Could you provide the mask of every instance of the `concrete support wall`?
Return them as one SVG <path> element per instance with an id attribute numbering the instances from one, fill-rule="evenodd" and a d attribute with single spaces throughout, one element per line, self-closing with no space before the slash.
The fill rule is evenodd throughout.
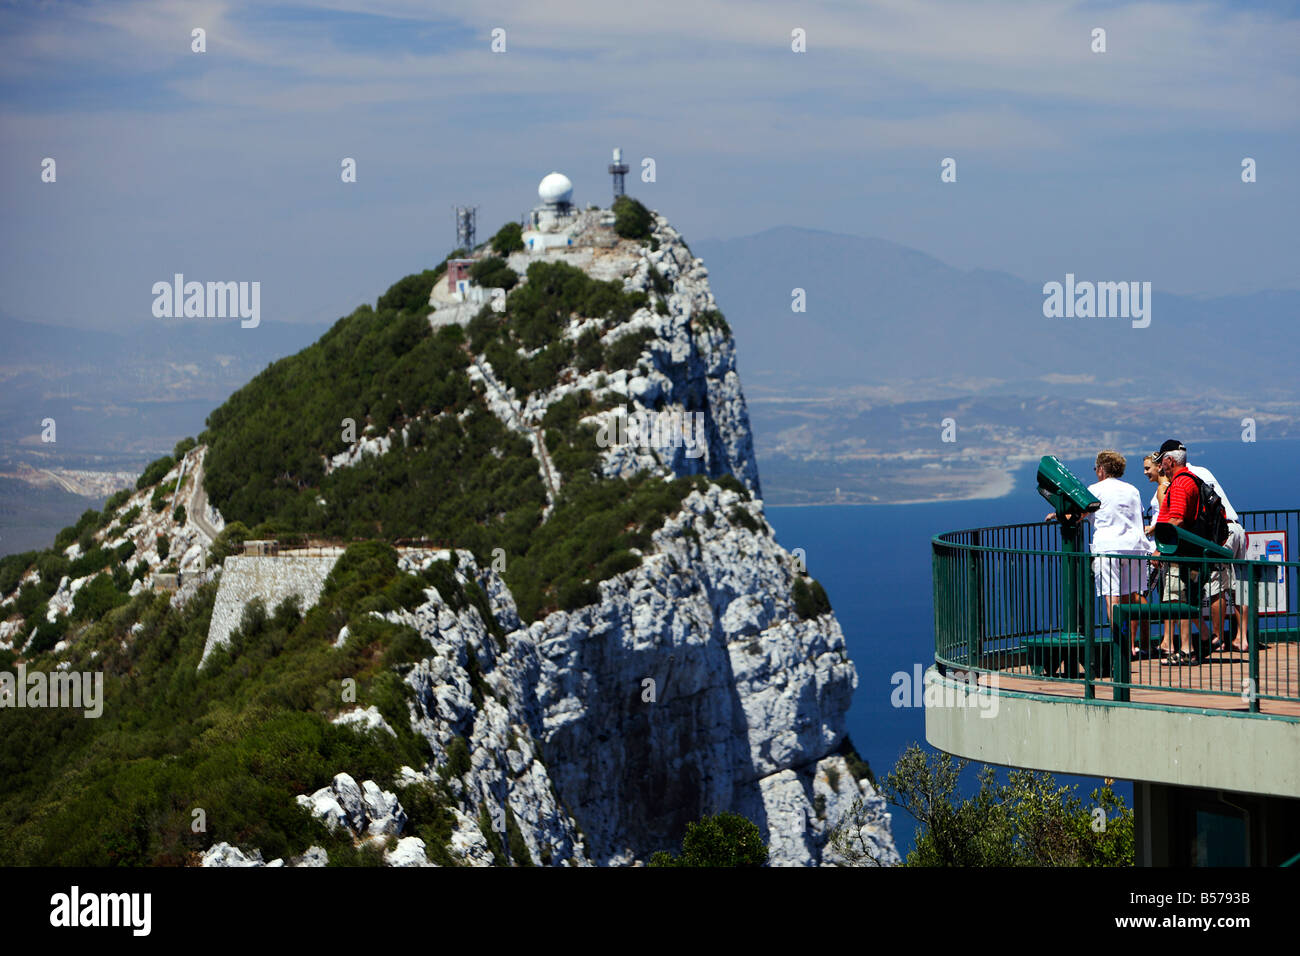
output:
<path id="1" fill-rule="evenodd" d="M 1288 797 L 1300 797 L 1300 723 L 1291 720 L 1253 717 L 1227 711 L 1179 711 L 1160 708 L 1085 702 L 1077 698 L 1043 698 L 1003 691 L 997 694 L 996 707 L 926 706 L 926 737 L 932 746 L 953 754 L 992 764 L 1067 773 Z M 967 685 L 943 676 L 932 666 L 926 673 L 926 699 L 962 701 Z"/>
<path id="2" fill-rule="evenodd" d="M 338 559 L 338 555 L 321 556 L 278 556 L 272 557 L 230 556 L 224 563 L 210 624 L 208 636 L 200 666 L 215 647 L 227 645 L 232 631 L 239 626 L 245 605 L 256 597 L 262 598 L 269 613 L 289 595 L 298 594 L 303 611 L 317 604 L 325 580 Z"/>

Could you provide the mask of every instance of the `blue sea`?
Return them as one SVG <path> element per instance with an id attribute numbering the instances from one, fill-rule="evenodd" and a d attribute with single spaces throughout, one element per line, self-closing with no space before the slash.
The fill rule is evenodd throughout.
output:
<path id="1" fill-rule="evenodd" d="M 880 780 L 912 742 L 933 753 L 925 741 L 923 709 L 891 707 L 895 672 L 913 673 L 916 665 L 927 667 L 934 661 L 930 539 L 934 534 L 957 529 L 1041 520 L 1049 508 L 1036 491 L 1035 462 L 1016 471 L 1013 491 L 999 499 L 911 505 L 767 507 L 766 514 L 785 549 L 804 548 L 809 572 L 824 585 L 846 640 L 860 680 L 846 723 L 855 746 Z M 1189 461 L 1210 468 L 1237 510 L 1300 508 L 1300 495 L 1295 476 L 1300 473 L 1300 441 L 1257 441 L 1189 445 Z M 915 823 L 901 808 L 891 806 L 895 841 L 902 856 L 913 848 Z M 1119 449 L 1129 460 L 1124 479 L 1135 485 L 1147 502 L 1153 489 L 1141 472 L 1141 456 L 1150 450 Z M 1056 775 L 1062 784 L 1078 784 L 1078 795 L 1085 800 L 1101 779 Z M 1095 480 L 1091 458 L 1063 460 L 1087 484 Z M 1132 784 L 1120 781 L 1115 788 L 1132 807 Z M 973 793 L 975 766 L 963 777 L 967 789 Z"/>

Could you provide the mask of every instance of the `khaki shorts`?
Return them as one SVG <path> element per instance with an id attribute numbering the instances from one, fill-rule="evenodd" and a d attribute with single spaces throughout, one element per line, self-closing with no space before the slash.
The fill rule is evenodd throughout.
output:
<path id="1" fill-rule="evenodd" d="M 1161 587 L 1161 601 L 1168 603 L 1190 603 L 1190 594 L 1189 583 L 1194 582 L 1199 573 L 1198 569 L 1185 565 L 1177 565 L 1170 562 L 1162 562 Z"/>
<path id="2" fill-rule="evenodd" d="M 1234 582 L 1235 578 L 1232 565 L 1215 565 L 1211 570 L 1208 580 L 1205 595 L 1207 599 L 1213 599 L 1234 590 Z"/>

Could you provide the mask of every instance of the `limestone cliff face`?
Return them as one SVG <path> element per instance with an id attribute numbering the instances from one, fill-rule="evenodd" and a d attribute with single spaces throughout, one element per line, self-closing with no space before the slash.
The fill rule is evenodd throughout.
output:
<path id="1" fill-rule="evenodd" d="M 840 741 L 856 675 L 833 615 L 799 620 L 789 598 L 793 578 L 789 557 L 773 540 L 757 504 L 715 487 L 687 498 L 682 512 L 655 535 L 656 552 L 639 568 L 601 586 L 601 603 L 570 614 L 555 614 L 529 629 L 540 662 L 537 696 L 544 720 L 543 749 L 560 793 L 590 838 L 589 852 L 600 862 L 626 862 L 666 846 L 691 821 L 726 808 L 739 811 L 756 821 L 773 847 L 773 863 L 817 863 L 826 820 L 814 810 L 813 782 L 820 762 Z M 834 796 L 850 802 L 858 787 L 844 766 Z M 730 520 L 733 509 L 741 509 L 762 523 L 756 532 Z M 797 781 L 794 791 L 780 785 L 777 776 L 792 771 Z"/>
<path id="2" fill-rule="evenodd" d="M 775 865 L 819 864 L 828 831 L 860 796 L 876 817 L 871 833 L 885 859 L 894 853 L 883 802 L 865 781 L 855 781 L 844 758 L 830 753 L 838 743 L 857 677 L 833 614 L 799 620 L 789 598 L 793 575 L 789 557 L 773 540 L 765 521 L 756 532 L 726 517 L 737 508 L 762 522 L 760 504 L 715 486 L 687 497 L 682 512 L 654 535 L 655 550 L 639 568 L 601 584 L 600 603 L 521 627 L 508 587 L 494 572 L 478 568 L 467 552 L 404 552 L 402 567 L 415 571 L 447 558 L 458 564 L 461 581 L 472 578 L 489 594 L 494 615 L 508 633 L 504 651 L 494 642 L 475 608 L 454 611 L 433 588 L 417 610 L 388 613 L 387 620 L 412 626 L 429 642 L 432 654 L 405 675 L 414 692 L 411 723 L 440 757 L 410 777 L 431 779 L 459 735 L 467 740 L 473 769 L 452 781 L 471 846 L 482 807 L 489 818 L 509 805 L 534 859 L 574 865 L 632 863 L 673 845 L 687 823 L 713 811 L 736 810 L 760 825 Z M 475 680 L 481 681 L 482 706 L 474 705 Z"/>
<path id="3" fill-rule="evenodd" d="M 656 251 L 629 242 L 600 243 L 600 212 L 581 217 L 574 249 L 549 254 L 602 279 L 620 277 L 628 290 L 666 289 L 667 316 L 645 309 L 605 336 L 606 343 L 643 330 L 651 331 L 635 367 L 604 376 L 570 370 L 555 388 L 520 401 L 496 381 L 490 365 L 480 357 L 469 374 L 484 383 L 489 406 L 506 425 L 530 437 L 549 406 L 575 390 L 619 392 L 630 400 L 625 411 L 703 417 L 704 447 L 690 448 L 664 431 L 646 442 L 610 446 L 603 453 L 605 474 L 735 474 L 753 498 L 713 485 L 684 499 L 682 510 L 657 532 L 639 567 L 600 584 L 600 602 L 572 612 L 556 612 L 524 629 L 504 581 L 459 553 L 460 573 L 480 581 L 508 638 L 505 652 L 496 647 L 472 607 L 454 614 L 435 592 L 418 612 L 389 615 L 416 627 L 437 652 L 406 676 L 416 695 L 412 724 L 443 755 L 457 734 L 468 740 L 474 769 L 457 783 L 468 830 L 482 808 L 511 807 L 534 859 L 575 864 L 627 864 L 674 847 L 687 823 L 709 813 L 734 809 L 758 823 L 776 865 L 821 864 L 828 833 L 858 797 L 867 804 L 867 837 L 884 860 L 895 859 L 884 801 L 834 753 L 844 736 L 844 718 L 858 679 L 833 613 L 802 620 L 791 597 L 797 571 L 763 516 L 759 478 L 732 338 L 710 314 L 716 307 L 704 267 L 662 216 L 655 221 Z M 490 690 L 479 709 L 472 704 L 470 656 Z M 558 487 L 564 480 L 534 440 L 541 470 Z M 616 413 L 605 411 L 587 420 L 609 431 Z M 576 316 L 567 333 L 576 339 L 590 325 Z M 522 275 L 531 257 L 517 253 L 509 262 Z M 402 559 L 422 566 L 436 556 L 409 554 Z M 430 321 L 454 321 L 440 308 Z"/>

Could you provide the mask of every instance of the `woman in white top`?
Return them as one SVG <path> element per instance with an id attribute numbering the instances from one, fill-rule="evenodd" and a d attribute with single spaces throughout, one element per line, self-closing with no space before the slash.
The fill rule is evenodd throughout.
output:
<path id="1" fill-rule="evenodd" d="M 1094 468 L 1099 480 L 1087 489 L 1102 502 L 1098 510 L 1084 517 L 1094 521 L 1091 550 L 1094 554 L 1115 555 L 1134 555 L 1132 559 L 1109 557 L 1095 559 L 1093 563 L 1097 595 L 1105 599 L 1108 621 L 1117 603 L 1145 603 L 1146 561 L 1155 549 L 1145 533 L 1140 492 L 1130 484 L 1119 480 L 1125 471 L 1126 458 L 1114 450 L 1103 450 L 1097 454 Z M 1140 648 L 1134 640 L 1131 650 L 1134 657 L 1139 656 Z"/>

